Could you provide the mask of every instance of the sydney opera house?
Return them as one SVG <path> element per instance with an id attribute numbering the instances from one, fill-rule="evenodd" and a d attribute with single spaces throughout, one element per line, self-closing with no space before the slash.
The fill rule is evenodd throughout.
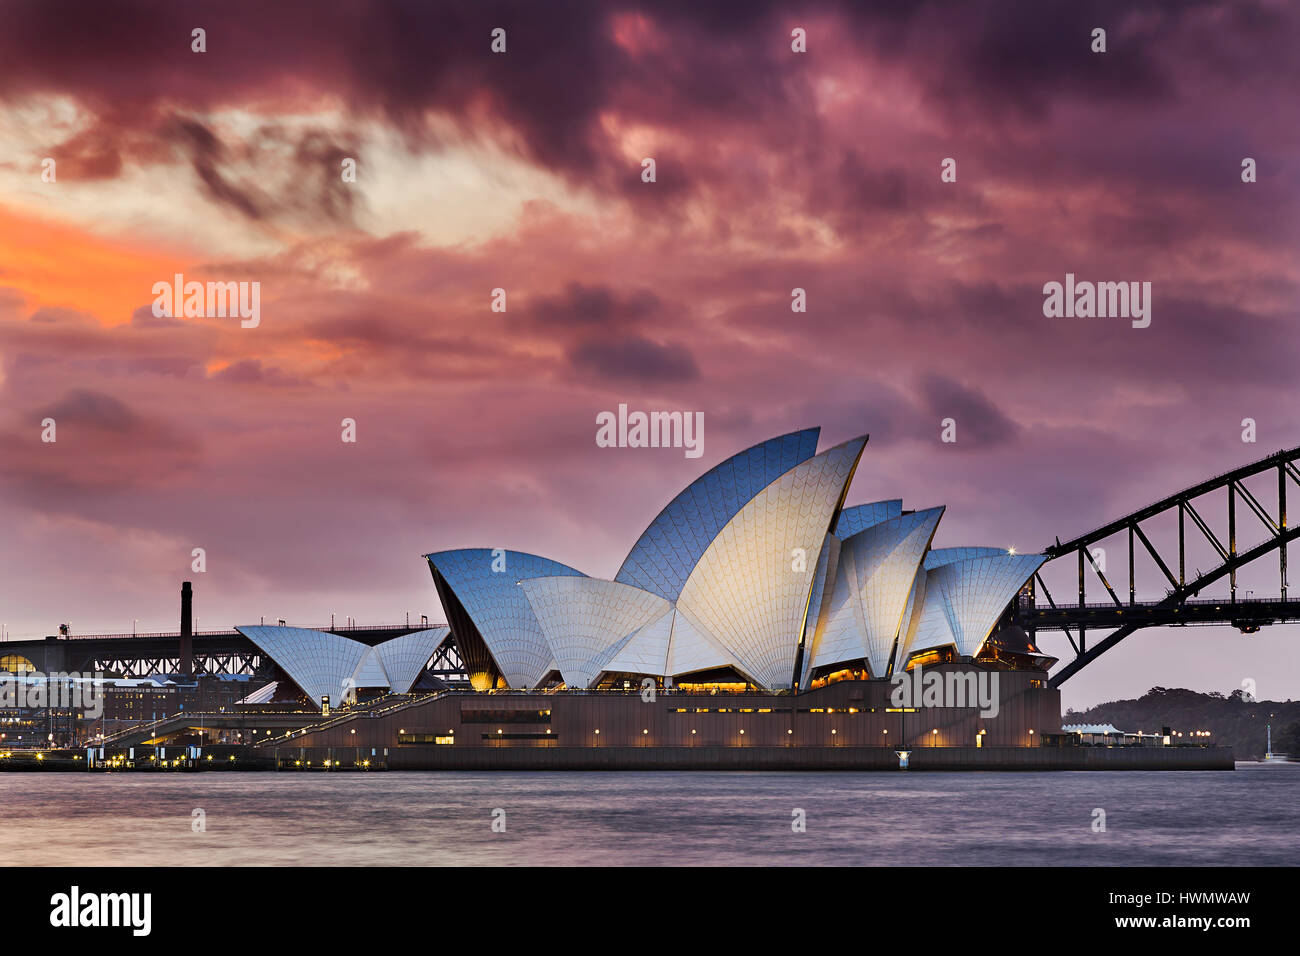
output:
<path id="1" fill-rule="evenodd" d="M 372 647 L 335 634 L 284 627 L 239 628 L 280 665 L 286 679 L 314 703 L 349 701 L 361 691 L 408 697 L 365 720 L 304 731 L 292 742 L 301 748 L 351 744 L 435 750 L 518 748 L 940 747 L 1029 747 L 1060 728 L 1059 694 L 1045 680 L 1051 663 L 1018 627 L 1007 625 L 1006 611 L 1045 560 L 995 547 L 932 547 L 944 508 L 905 509 L 900 499 L 845 506 L 867 440 L 866 435 L 817 452 L 818 428 L 772 438 L 723 461 L 680 492 L 649 523 L 611 579 L 596 578 L 545 556 L 488 547 L 440 551 L 425 556 L 448 623 Z M 965 701 L 938 706 L 891 706 L 891 678 L 919 667 L 931 673 L 997 674 L 998 700 L 991 713 Z M 444 642 L 453 644 L 472 688 L 439 690 L 424 676 L 423 665 Z"/>
<path id="2" fill-rule="evenodd" d="M 768 440 L 725 461 L 688 486 L 659 513 L 632 547 L 612 581 L 595 578 L 546 557 L 510 551 L 470 549 L 427 554 L 435 585 L 475 688 L 608 687 L 648 677 L 665 684 L 724 684 L 779 690 L 806 687 L 815 679 L 845 668 L 882 679 L 916 658 L 976 658 L 1003 611 L 1045 559 L 986 547 L 931 549 L 943 507 L 905 512 L 900 499 L 844 507 L 844 501 L 867 440 L 861 437 L 817 453 L 818 429 L 810 429 Z"/>

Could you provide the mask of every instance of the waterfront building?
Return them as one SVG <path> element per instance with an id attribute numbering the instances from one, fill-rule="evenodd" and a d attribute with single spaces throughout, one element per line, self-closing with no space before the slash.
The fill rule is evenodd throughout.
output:
<path id="1" fill-rule="evenodd" d="M 725 459 L 677 494 L 646 526 L 611 579 L 597 578 L 545 556 L 487 546 L 432 552 L 425 557 L 448 624 L 373 646 L 325 631 L 279 626 L 239 627 L 277 666 L 277 687 L 255 698 L 278 701 L 297 691 L 303 704 L 320 709 L 437 689 L 421 672 L 443 642 L 453 643 L 469 680 L 468 693 L 431 695 L 385 705 L 362 722 L 335 722 L 288 733 L 283 741 L 311 747 L 378 745 L 406 748 L 755 748 L 1033 747 L 1059 729 L 1059 694 L 1048 687 L 1047 671 L 1053 663 L 1005 613 L 1045 558 L 992 547 L 931 547 L 945 511 L 941 505 L 908 510 L 902 498 L 845 506 L 868 439 L 864 435 L 817 452 L 818 428 L 778 436 Z M 893 701 L 894 678 L 921 679 L 948 686 L 990 687 L 992 699 Z"/>

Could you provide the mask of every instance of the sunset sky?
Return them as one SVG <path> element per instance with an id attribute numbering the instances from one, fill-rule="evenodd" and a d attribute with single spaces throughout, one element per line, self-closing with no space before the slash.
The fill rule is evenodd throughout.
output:
<path id="1" fill-rule="evenodd" d="M 1283 2 L 872 4 L 734 2 L 478 3 L 6 2 L 0 55 L 0 619 L 15 638 L 51 634 L 62 621 L 85 633 L 175 629 L 180 580 L 193 580 L 201 630 L 279 618 L 309 626 L 350 615 L 367 624 L 442 613 L 421 553 L 471 545 L 533 551 L 610 578 L 644 526 L 689 480 L 747 445 L 803 426 L 822 425 L 822 446 L 870 433 L 848 503 L 902 496 L 906 508 L 948 505 L 935 545 L 995 545 L 1036 552 L 1212 475 L 1300 443 L 1300 124 L 1300 9 Z M 1218 628 L 1140 632 L 1064 686 L 1066 704 L 1083 706 L 1162 685 L 1228 692 L 1254 677 L 1264 698 L 1300 698 L 1300 623 L 1246 637 Z M 1088 280 L 1152 282 L 1152 325 L 1136 330 L 1124 319 L 1044 318 L 1042 285 L 1069 274 Z M 595 415 L 619 406 L 704 412 L 704 451 L 597 448 Z M 173 277 L 261 282 L 261 320 L 154 318 L 151 286 Z M 1259 593 L 1276 592 L 1275 559 L 1259 578 Z M 340 442 L 341 419 L 357 420 L 358 443 Z M 958 442 L 940 442 L 941 419 L 957 420 Z M 790 311 L 792 288 L 807 289 L 807 313 Z M 1107 30 L 1107 52 L 1090 52 L 1093 28 Z M 57 443 L 41 442 L 43 418 L 57 420 Z M 492 289 L 506 289 L 507 312 L 490 311 Z M 206 549 L 206 573 L 189 570 L 193 548 Z M 956 159 L 957 182 L 939 181 L 944 158 Z M 1242 183 L 1243 158 L 1257 161 L 1258 182 Z M 506 29 L 507 52 L 489 51 L 495 27 Z M 791 51 L 793 29 L 807 30 L 807 53 Z M 206 30 L 206 53 L 191 52 L 192 29 Z M 1246 417 L 1257 421 L 1258 443 L 1241 441 Z M 657 182 L 642 182 L 643 158 L 655 158 Z M 42 159 L 56 160 L 56 182 L 42 182 Z M 343 159 L 356 159 L 356 183 L 339 176 Z"/>

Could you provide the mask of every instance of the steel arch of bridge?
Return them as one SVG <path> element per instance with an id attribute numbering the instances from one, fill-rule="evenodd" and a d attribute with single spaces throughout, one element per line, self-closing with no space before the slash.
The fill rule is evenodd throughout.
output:
<path id="1" fill-rule="evenodd" d="M 1300 472 L 1296 466 L 1300 448 L 1279 451 L 1256 462 L 1209 479 L 1069 541 L 1044 549 L 1049 561 L 1077 557 L 1078 605 L 1057 605 L 1039 573 L 1034 576 L 1012 615 L 1032 634 L 1040 628 L 1058 628 L 1064 631 L 1075 652 L 1074 658 L 1049 679 L 1055 688 L 1135 631 L 1145 627 L 1189 623 L 1230 623 L 1249 629 L 1280 620 L 1300 618 L 1300 601 L 1287 600 L 1287 543 L 1300 536 L 1300 527 L 1287 527 L 1287 484 L 1300 485 Z M 1237 601 L 1237 570 L 1273 551 L 1277 551 L 1281 601 Z M 1129 601 L 1124 604 L 1091 553 L 1091 545 L 1127 530 L 1129 555 Z M 1150 555 L 1170 585 L 1169 594 L 1160 601 L 1140 604 L 1136 600 L 1134 557 L 1138 543 Z M 1178 522 L 1177 576 L 1156 548 L 1141 527 L 1142 522 L 1176 510 Z M 1188 581 L 1186 573 L 1186 534 L 1189 521 L 1214 550 L 1222 563 Z M 1227 488 L 1227 542 L 1220 541 L 1193 502 L 1204 495 Z M 1267 530 L 1265 541 L 1243 552 L 1237 549 L 1237 503 L 1240 498 Z M 1274 517 L 1242 483 L 1246 478 L 1276 470 L 1279 503 Z M 1201 589 L 1225 577 L 1229 577 L 1230 599 L 1217 602 L 1189 602 Z M 1086 585 L 1089 570 L 1103 584 L 1111 603 L 1102 607 L 1086 605 Z M 1106 629 L 1121 621 L 1105 638 L 1089 646 L 1085 635 L 1090 624 L 1101 620 Z M 1036 598 L 1040 590 L 1049 606 L 1040 609 Z M 1077 642 L 1069 626 L 1078 628 Z"/>

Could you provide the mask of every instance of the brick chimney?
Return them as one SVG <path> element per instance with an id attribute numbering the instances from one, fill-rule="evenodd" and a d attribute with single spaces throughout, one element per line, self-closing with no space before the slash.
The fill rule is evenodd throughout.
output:
<path id="1" fill-rule="evenodd" d="M 192 637 L 193 633 L 192 618 L 192 583 L 187 581 L 182 583 L 181 598 L 181 610 L 179 660 L 181 672 L 187 678 L 193 676 L 193 660 Z"/>

